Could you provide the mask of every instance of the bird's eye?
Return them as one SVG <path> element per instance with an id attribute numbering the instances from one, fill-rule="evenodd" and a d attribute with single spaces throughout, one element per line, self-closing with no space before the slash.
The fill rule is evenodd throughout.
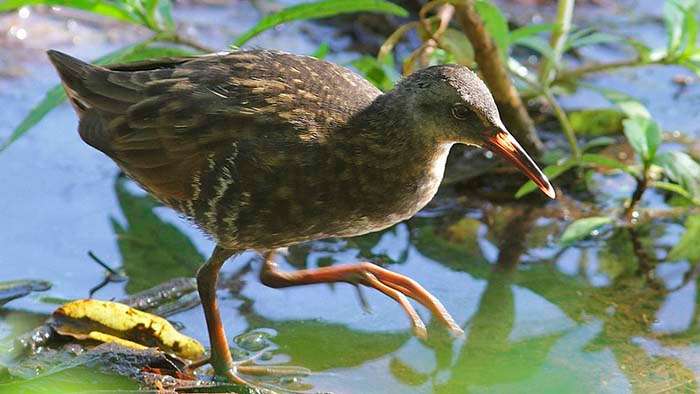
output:
<path id="1" fill-rule="evenodd" d="M 461 103 L 457 103 L 452 106 L 451 111 L 453 117 L 460 120 L 465 120 L 474 116 L 475 116 L 471 109 L 465 105 Z"/>

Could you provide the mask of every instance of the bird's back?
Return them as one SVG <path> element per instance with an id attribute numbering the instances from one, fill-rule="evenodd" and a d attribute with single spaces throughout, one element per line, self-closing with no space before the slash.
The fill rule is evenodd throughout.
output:
<path id="1" fill-rule="evenodd" d="M 252 191 L 246 189 L 255 185 L 254 178 L 278 164 L 280 152 L 288 151 L 286 162 L 297 162 L 301 169 L 305 161 L 318 160 L 323 144 L 358 112 L 369 105 L 381 93 L 365 80 L 345 68 L 309 57 L 264 50 L 253 50 L 186 58 L 169 58 L 123 65 L 100 67 L 87 64 L 62 53 L 50 51 L 49 56 L 59 72 L 69 98 L 80 117 L 79 131 L 83 140 L 113 158 L 124 171 L 160 200 L 179 210 L 211 233 L 236 231 L 239 205 Z M 279 179 L 269 179 L 270 182 L 285 183 Z"/>

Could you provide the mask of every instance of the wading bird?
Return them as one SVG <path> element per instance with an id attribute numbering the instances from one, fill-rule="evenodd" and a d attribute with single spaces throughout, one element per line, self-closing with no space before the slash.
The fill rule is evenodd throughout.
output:
<path id="1" fill-rule="evenodd" d="M 211 347 L 210 361 L 217 374 L 245 384 L 231 356 L 216 301 L 216 286 L 219 270 L 227 259 L 244 250 L 253 249 L 265 255 L 260 275 L 262 283 L 275 288 L 321 283 L 344 282 L 371 287 L 396 300 L 409 316 L 415 335 L 426 337 L 426 327 L 406 297 L 425 305 L 451 332 L 462 331 L 439 301 L 414 280 L 367 262 L 288 272 L 280 272 L 274 260 L 275 250 L 295 244 L 330 237 L 350 237 L 380 230 L 413 216 L 431 200 L 440 185 L 450 147 L 457 143 L 484 147 L 502 155 L 525 173 L 550 198 L 556 195 L 547 178 L 503 125 L 492 96 L 482 81 L 466 67 L 455 65 L 434 66 L 413 73 L 384 94 L 350 70 L 320 59 L 267 50 L 251 50 L 194 57 L 170 58 L 104 67 L 91 65 L 54 50 L 47 52 L 80 119 L 79 132 L 82 139 L 114 160 L 123 171 L 164 204 L 178 211 L 215 239 L 217 245 L 210 259 L 197 273 L 198 288 L 208 328 Z"/>

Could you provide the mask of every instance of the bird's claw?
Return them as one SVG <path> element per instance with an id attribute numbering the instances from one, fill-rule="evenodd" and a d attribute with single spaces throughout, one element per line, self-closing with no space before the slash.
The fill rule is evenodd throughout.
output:
<path id="1" fill-rule="evenodd" d="M 373 264 L 369 263 L 363 263 L 360 283 L 366 286 L 374 288 L 398 302 L 411 321 L 412 330 L 416 336 L 422 339 L 427 339 L 427 333 L 426 326 L 412 305 L 408 302 L 408 298 L 412 298 L 430 310 L 447 328 L 454 336 L 461 336 L 465 333 L 457 324 L 438 299 L 431 294 L 415 281 L 401 274 L 395 273 Z"/>

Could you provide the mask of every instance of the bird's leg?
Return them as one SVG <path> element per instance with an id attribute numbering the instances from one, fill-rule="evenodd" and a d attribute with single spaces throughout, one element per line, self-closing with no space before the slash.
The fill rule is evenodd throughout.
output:
<path id="1" fill-rule="evenodd" d="M 197 278 L 198 290 L 203 308 L 204 312 L 210 340 L 211 354 L 209 360 L 217 375 L 226 377 L 234 383 L 243 384 L 247 384 L 243 379 L 239 377 L 236 367 L 233 361 L 220 315 L 216 295 L 217 283 L 220 269 L 226 260 L 234 254 L 232 251 L 223 249 L 217 246 L 207 263 L 200 268 L 197 274 Z"/>
<path id="2" fill-rule="evenodd" d="M 320 283 L 345 282 L 367 286 L 375 289 L 390 297 L 399 303 L 409 317 L 415 334 L 420 337 L 426 337 L 425 325 L 409 302 L 406 297 L 416 300 L 427 308 L 451 331 L 457 335 L 462 335 L 463 331 L 456 323 L 438 299 L 431 294 L 415 281 L 408 277 L 390 271 L 371 263 L 365 262 L 289 272 L 281 272 L 274 260 L 274 251 L 265 253 L 265 261 L 260 274 L 261 282 L 269 287 L 278 288 Z"/>
<path id="3" fill-rule="evenodd" d="M 217 246 L 212 255 L 205 265 L 200 268 L 197 274 L 197 281 L 199 294 L 204 311 L 210 340 L 211 353 L 209 358 L 194 363 L 190 366 L 193 370 L 207 363 L 212 365 L 217 376 L 225 377 L 232 383 L 241 384 L 254 387 L 267 387 L 263 384 L 254 384 L 243 379 L 239 374 L 275 376 L 306 376 L 311 373 L 308 369 L 294 366 L 258 366 L 250 364 L 263 353 L 261 352 L 245 360 L 233 361 L 220 315 L 216 295 L 216 288 L 220 269 L 226 260 L 235 253 Z"/>

